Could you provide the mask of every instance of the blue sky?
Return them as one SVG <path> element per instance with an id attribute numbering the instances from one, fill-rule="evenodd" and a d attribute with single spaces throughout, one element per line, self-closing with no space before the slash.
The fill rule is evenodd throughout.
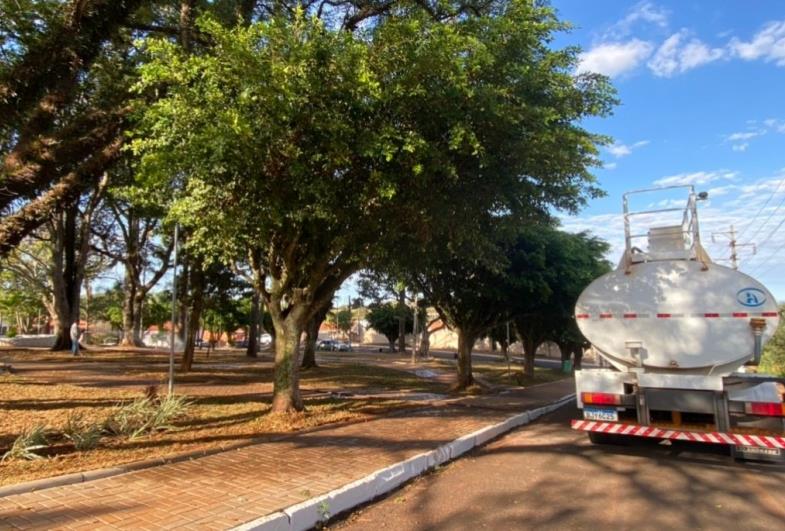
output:
<path id="1" fill-rule="evenodd" d="M 608 197 L 594 201 L 576 217 L 565 217 L 562 224 L 569 230 L 590 229 L 613 244 L 612 259 L 619 259 L 622 247 L 621 196 L 625 191 L 664 184 L 694 184 L 697 190 L 709 192 L 709 200 L 701 204 L 700 215 L 703 241 L 714 259 L 728 258 L 727 240 L 717 237 L 718 243 L 711 243 L 711 232 L 727 231 L 733 223 L 744 242 L 758 243 L 757 255 L 751 256 L 750 247 L 740 250 L 741 269 L 762 281 L 781 300 L 785 300 L 785 156 L 785 1 L 645 1 L 641 2 L 553 0 L 561 18 L 575 25 L 574 31 L 558 36 L 554 46 L 580 45 L 583 50 L 579 70 L 598 71 L 611 77 L 622 103 L 611 117 L 586 121 L 587 129 L 612 136 L 616 142 L 601 151 L 605 167 L 595 172 Z"/>

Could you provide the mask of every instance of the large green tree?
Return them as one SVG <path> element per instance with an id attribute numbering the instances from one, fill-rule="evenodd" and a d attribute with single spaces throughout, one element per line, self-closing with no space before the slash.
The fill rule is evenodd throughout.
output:
<path id="1" fill-rule="evenodd" d="M 301 331 L 347 277 L 370 262 L 398 251 L 412 257 L 435 242 L 484 241 L 488 220 L 500 215 L 515 220 L 552 207 L 573 209 L 594 192 L 588 167 L 598 162 L 596 144 L 604 140 L 579 127 L 581 118 L 607 113 L 613 100 L 605 78 L 591 75 L 574 76 L 577 49 L 555 50 L 549 44 L 554 32 L 564 28 L 551 9 L 537 1 L 517 0 L 442 21 L 427 9 L 399 8 L 358 32 L 341 31 L 301 13 L 227 31 L 211 19 L 202 19 L 197 29 L 213 45 L 204 53 L 188 55 L 168 41 L 150 41 L 138 91 L 152 100 L 141 115 L 134 150 L 142 159 L 141 174 L 151 185 L 167 187 L 175 197 L 171 214 L 189 231 L 192 250 L 230 261 L 246 256 L 254 271 L 255 285 L 271 314 L 276 333 L 274 411 L 302 409 L 297 372 Z"/>
<path id="2" fill-rule="evenodd" d="M 574 307 L 580 294 L 590 282 L 610 270 L 610 263 L 604 258 L 609 248 L 607 243 L 587 233 L 568 233 L 547 225 L 526 227 L 516 240 L 509 253 L 509 266 L 507 270 L 508 287 L 507 312 L 514 322 L 518 336 L 522 343 L 525 357 L 524 370 L 527 375 L 533 376 L 536 350 L 545 340 L 553 340 L 562 349 L 573 352 L 582 347 L 583 341 L 574 321 Z"/>

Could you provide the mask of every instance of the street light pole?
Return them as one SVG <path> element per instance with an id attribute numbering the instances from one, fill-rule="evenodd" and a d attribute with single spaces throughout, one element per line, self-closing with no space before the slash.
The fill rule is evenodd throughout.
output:
<path id="1" fill-rule="evenodd" d="M 412 359 L 412 363 L 416 363 L 417 341 L 417 334 L 418 318 L 417 303 L 418 301 L 417 294 L 415 291 L 414 296 L 414 305 L 413 328 L 413 342 Z"/>
<path id="2" fill-rule="evenodd" d="M 171 322 L 169 364 L 168 395 L 172 396 L 174 389 L 174 367 L 175 345 L 175 331 L 176 311 L 177 289 L 176 283 L 177 281 L 177 274 L 178 258 L 177 254 L 178 248 L 179 226 L 175 223 L 174 236 L 173 276 L 172 287 L 172 303 Z"/>

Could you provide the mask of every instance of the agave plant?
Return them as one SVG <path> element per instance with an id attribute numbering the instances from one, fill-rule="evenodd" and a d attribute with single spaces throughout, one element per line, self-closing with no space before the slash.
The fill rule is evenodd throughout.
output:
<path id="1" fill-rule="evenodd" d="M 103 426 L 87 421 L 81 413 L 73 413 L 68 416 L 63 432 L 66 438 L 70 440 L 78 451 L 88 450 L 96 447 L 100 441 L 103 434 Z"/>
<path id="2" fill-rule="evenodd" d="M 35 451 L 48 447 L 48 443 L 45 433 L 45 427 L 42 425 L 37 425 L 19 435 L 9 450 L 0 458 L 0 463 L 8 459 L 18 459 L 33 460 L 43 458 Z"/>

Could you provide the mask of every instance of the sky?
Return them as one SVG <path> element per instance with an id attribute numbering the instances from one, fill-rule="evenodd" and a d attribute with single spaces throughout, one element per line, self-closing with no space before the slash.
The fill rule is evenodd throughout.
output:
<path id="1" fill-rule="evenodd" d="M 604 167 L 594 171 L 607 196 L 593 201 L 576 216 L 561 215 L 563 227 L 569 230 L 589 230 L 612 243 L 611 259 L 618 260 L 623 250 L 622 193 L 633 190 L 673 184 L 694 184 L 696 191 L 708 191 L 709 199 L 698 204 L 702 241 L 713 259 L 725 265 L 730 254 L 726 233 L 734 226 L 739 243 L 756 243 L 756 255 L 750 245 L 739 247 L 740 269 L 764 283 L 780 301 L 785 300 L 785 99 L 785 0 L 628 2 L 605 0 L 552 0 L 560 18 L 574 24 L 574 30 L 558 35 L 554 47 L 578 45 L 583 49 L 577 71 L 600 72 L 610 77 L 621 101 L 611 117 L 584 121 L 586 129 L 613 137 L 613 143 L 600 149 Z M 633 208 L 640 209 L 676 205 L 686 192 L 676 190 L 667 195 L 637 196 Z"/>

